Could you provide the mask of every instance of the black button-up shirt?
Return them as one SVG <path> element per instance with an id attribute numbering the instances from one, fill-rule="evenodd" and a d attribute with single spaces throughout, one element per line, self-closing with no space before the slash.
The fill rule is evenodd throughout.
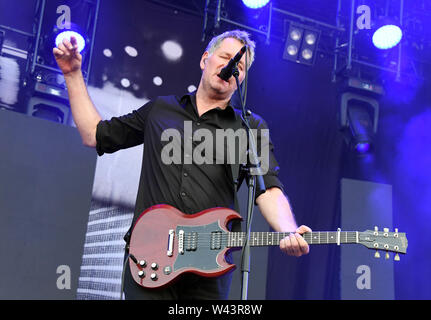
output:
<path id="1" fill-rule="evenodd" d="M 188 94 L 180 98 L 173 96 L 159 97 L 127 115 L 115 117 L 108 121 L 100 121 L 97 127 L 96 137 L 97 143 L 96 150 L 99 155 L 138 145 L 144 143 L 144 149 L 142 167 L 133 223 L 146 208 L 158 204 L 170 204 L 185 213 L 192 214 L 212 207 L 228 207 L 233 208 L 234 198 L 234 184 L 229 164 L 197 164 L 187 158 L 192 155 L 185 147 L 184 134 L 185 122 L 191 127 L 193 132 L 198 129 L 205 128 L 215 135 L 215 130 L 233 128 L 237 127 L 240 122 L 240 112 L 229 104 L 225 109 L 217 108 L 210 110 L 199 117 L 196 104 L 196 98 L 194 94 Z M 181 135 L 181 162 L 168 164 L 162 161 L 162 150 L 170 141 L 162 141 L 162 134 L 167 129 L 173 129 L 178 131 Z M 282 188 L 282 184 L 277 177 L 279 168 L 272 151 L 272 144 L 270 145 L 269 169 L 264 178 L 266 188 L 275 187 Z M 259 117 L 253 114 L 250 118 L 251 128 L 267 128 L 266 123 Z M 201 142 L 192 141 L 193 148 Z M 262 191 L 256 190 L 256 199 Z"/>

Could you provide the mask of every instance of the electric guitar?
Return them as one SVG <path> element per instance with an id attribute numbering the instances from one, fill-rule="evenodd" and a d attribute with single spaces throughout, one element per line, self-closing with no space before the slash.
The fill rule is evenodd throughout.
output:
<path id="1" fill-rule="evenodd" d="M 225 257 L 228 250 L 237 249 L 244 247 L 246 232 L 230 232 L 227 228 L 228 223 L 235 219 L 241 219 L 240 215 L 233 210 L 226 208 L 213 208 L 191 215 L 185 214 L 170 205 L 156 205 L 143 212 L 137 220 L 133 229 L 129 246 L 129 262 L 130 270 L 134 280 L 140 285 L 147 288 L 157 288 L 162 287 L 176 280 L 180 275 L 189 272 L 208 277 L 219 276 L 233 269 L 236 265 L 226 262 Z M 388 252 L 396 252 L 395 260 L 399 260 L 399 254 L 405 254 L 407 247 L 406 233 L 390 232 L 387 228 L 380 232 L 377 228 L 361 232 L 355 231 L 315 232 L 307 232 L 302 235 L 306 242 L 311 245 L 318 244 L 361 244 L 370 249 L 375 249 L 377 258 L 380 250 L 386 251 L 386 259 L 390 258 Z M 278 246 L 281 240 L 291 232 L 250 232 L 249 246 Z"/>

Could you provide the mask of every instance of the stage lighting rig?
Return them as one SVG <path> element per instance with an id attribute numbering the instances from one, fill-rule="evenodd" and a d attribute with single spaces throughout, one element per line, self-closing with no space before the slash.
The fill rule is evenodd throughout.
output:
<path id="1" fill-rule="evenodd" d="M 287 37 L 285 43 L 285 48 L 283 54 L 283 59 L 303 64 L 309 65 L 313 65 L 315 61 L 316 52 L 319 39 L 320 35 L 320 30 L 314 29 L 308 26 L 302 25 L 295 23 L 290 23 L 288 32 Z"/>
<path id="2" fill-rule="evenodd" d="M 29 55 L 29 60 L 27 65 L 25 85 L 33 91 L 28 103 L 27 114 L 39 117 L 69 125 L 71 118 L 67 92 L 63 75 L 58 67 L 51 50 L 66 38 L 70 39 L 71 34 L 76 37 L 78 44 L 78 49 L 82 56 L 82 69 L 85 82 L 88 83 L 91 68 L 93 45 L 94 45 L 100 0 L 61 0 L 38 0 L 36 8 L 34 27 L 36 31 Z"/>
<path id="3" fill-rule="evenodd" d="M 340 128 L 344 135 L 347 144 L 352 151 L 359 155 L 363 155 L 370 153 L 374 150 L 374 137 L 377 132 L 379 115 L 379 105 L 378 98 L 384 94 L 384 90 L 381 86 L 362 79 L 347 78 L 341 87 L 339 118 Z"/>

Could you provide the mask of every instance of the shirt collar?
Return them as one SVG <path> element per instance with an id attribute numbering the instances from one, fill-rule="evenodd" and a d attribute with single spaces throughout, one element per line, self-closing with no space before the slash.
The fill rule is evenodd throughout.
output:
<path id="1" fill-rule="evenodd" d="M 180 103 L 183 104 L 184 104 L 189 101 L 191 102 L 196 113 L 197 113 L 196 94 L 197 90 L 196 90 L 192 92 L 184 95 L 180 98 Z M 224 110 L 220 108 L 215 108 L 222 111 L 227 112 L 231 114 L 236 117 L 235 106 L 232 105 L 232 101 L 231 99 L 228 103 L 228 104 Z"/>

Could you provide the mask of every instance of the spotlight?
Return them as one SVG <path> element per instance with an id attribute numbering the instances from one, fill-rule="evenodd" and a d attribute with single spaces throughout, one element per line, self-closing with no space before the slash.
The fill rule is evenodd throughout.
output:
<path id="1" fill-rule="evenodd" d="M 302 52 L 302 58 L 304 58 L 306 60 L 310 60 L 313 56 L 313 52 L 309 49 L 304 49 Z"/>
<path id="2" fill-rule="evenodd" d="M 375 47 L 379 49 L 386 50 L 395 47 L 401 41 L 403 34 L 401 29 L 396 19 L 389 17 L 379 17 L 376 23 L 373 27 L 373 32 L 372 41 Z"/>
<path id="3" fill-rule="evenodd" d="M 370 143 L 366 142 L 360 142 L 355 146 L 355 150 L 359 153 L 362 154 L 367 153 L 370 149 Z"/>
<path id="4" fill-rule="evenodd" d="M 374 45 L 379 49 L 383 50 L 392 48 L 398 44 L 401 40 L 402 36 L 402 31 L 399 26 L 393 25 L 385 25 L 376 30 L 373 35 L 372 40 Z"/>
<path id="5" fill-rule="evenodd" d="M 56 46 L 63 42 L 64 38 L 65 39 L 71 40 L 70 39 L 72 36 L 76 38 L 77 39 L 78 51 L 81 52 L 82 52 L 85 47 L 85 41 L 84 37 L 80 34 L 76 32 L 72 31 L 64 31 L 62 32 L 56 36 L 55 42 Z"/>
<path id="6" fill-rule="evenodd" d="M 286 39 L 285 49 L 283 54 L 283 58 L 287 60 L 293 61 L 299 63 L 310 65 L 314 64 L 317 46 L 318 39 L 320 35 L 320 30 L 315 30 L 308 26 L 300 25 L 295 23 L 291 23 L 289 28 L 288 35 Z"/>
<path id="7" fill-rule="evenodd" d="M 339 115 L 340 125 L 347 143 L 352 150 L 358 154 L 363 155 L 372 152 L 374 148 L 374 137 L 377 132 L 379 113 L 379 104 L 375 97 L 379 96 L 383 93 L 383 89 L 379 86 L 363 80 L 350 78 L 346 81 L 347 91 L 341 94 L 340 111 Z"/>
<path id="8" fill-rule="evenodd" d="M 302 34 L 302 30 L 297 29 L 293 29 L 290 33 L 290 38 L 295 41 L 297 41 L 301 38 Z"/>
<path id="9" fill-rule="evenodd" d="M 61 42 L 62 44 L 63 39 L 67 39 L 70 40 L 70 37 L 73 36 L 77 39 L 78 51 L 81 52 L 83 51 L 86 45 L 86 38 L 84 34 L 79 26 L 71 22 L 70 27 L 71 28 L 63 29 L 58 29 L 56 26 L 53 31 L 53 32 L 55 36 L 55 45 L 58 46 Z"/>
<path id="10" fill-rule="evenodd" d="M 311 33 L 309 33 L 305 36 L 305 40 L 308 45 L 312 45 L 316 42 L 316 38 L 315 34 Z"/>
<path id="11" fill-rule="evenodd" d="M 270 0 L 242 0 L 245 6 L 252 9 L 258 9 L 263 7 L 267 5 L 268 4 Z"/>
<path id="12" fill-rule="evenodd" d="M 371 117 L 372 112 L 369 111 L 369 105 L 366 104 L 369 103 L 365 101 L 360 97 L 356 97 L 347 103 L 347 114 L 348 124 L 350 131 L 351 139 L 350 143 L 352 148 L 357 152 L 362 154 L 370 151 L 374 136 L 373 121 Z"/>
<path id="13" fill-rule="evenodd" d="M 298 47 L 295 45 L 289 45 L 287 49 L 287 53 L 292 56 L 296 56 L 298 52 Z"/>

